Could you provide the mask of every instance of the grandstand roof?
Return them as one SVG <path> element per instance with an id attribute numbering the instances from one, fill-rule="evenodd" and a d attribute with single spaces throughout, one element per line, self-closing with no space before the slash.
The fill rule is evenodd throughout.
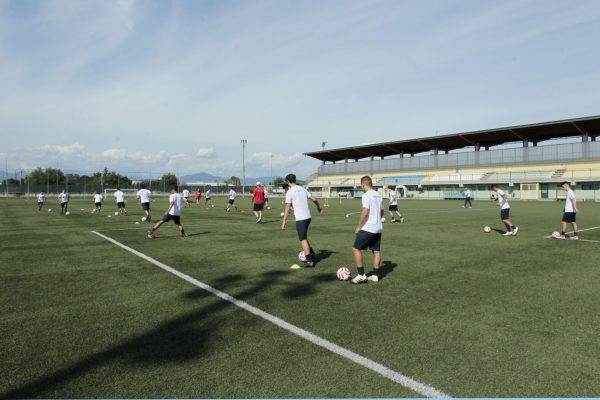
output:
<path id="1" fill-rule="evenodd" d="M 401 154 L 417 154 L 433 150 L 448 151 L 459 149 L 471 146 L 490 147 L 520 141 L 526 141 L 535 143 L 553 139 L 565 138 L 586 135 L 590 137 L 600 136 L 600 115 L 581 118 L 547 122 L 468 132 L 439 136 L 373 144 L 305 153 L 305 155 L 324 161 L 334 162 L 349 159 L 361 159 L 369 157 L 384 157 Z"/>

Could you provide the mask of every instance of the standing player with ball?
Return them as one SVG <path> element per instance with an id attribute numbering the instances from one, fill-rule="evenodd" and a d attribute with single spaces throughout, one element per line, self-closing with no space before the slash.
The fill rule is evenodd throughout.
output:
<path id="1" fill-rule="evenodd" d="M 555 237 L 558 239 L 564 239 L 569 238 L 575 240 L 579 240 L 578 227 L 576 221 L 576 213 L 578 212 L 575 193 L 571 188 L 569 182 L 564 181 L 561 185 L 562 189 L 566 192 L 565 206 L 563 215 L 561 223 L 562 223 L 562 232 Z M 573 236 L 569 236 L 566 234 L 567 226 L 570 222 L 573 228 Z"/>
<path id="2" fill-rule="evenodd" d="M 500 216 L 502 223 L 506 226 L 507 230 L 503 235 L 506 236 L 516 236 L 519 228 L 512 223 L 509 218 L 510 210 L 510 206 L 508 202 L 508 196 L 499 188 L 497 184 L 493 184 L 492 189 L 496 194 L 496 199 L 500 208 Z"/>
<path id="3" fill-rule="evenodd" d="M 141 205 L 143 210 L 145 214 L 145 221 L 149 222 L 151 221 L 150 208 L 150 202 L 153 197 L 152 192 L 146 188 L 145 184 L 141 184 L 140 189 L 137 193 L 137 198 L 140 199 Z"/>
<path id="4" fill-rule="evenodd" d="M 303 250 L 306 259 L 303 263 L 305 267 L 314 267 L 316 260 L 315 253 L 308 240 L 308 229 L 311 222 L 311 215 L 308 203 L 309 198 L 315 204 L 319 213 L 321 213 L 322 209 L 317 199 L 312 196 L 306 189 L 296 184 L 296 176 L 293 174 L 288 174 L 285 179 L 289 186 L 288 190 L 285 197 L 285 209 L 280 229 L 284 230 L 288 216 L 292 207 L 296 223 L 297 234 Z"/>
<path id="5" fill-rule="evenodd" d="M 178 192 L 178 187 L 179 186 L 175 185 L 170 188 L 169 204 L 168 208 L 165 213 L 161 221 L 157 222 L 152 229 L 147 232 L 147 238 L 155 238 L 155 231 L 160 228 L 163 224 L 172 220 L 177 225 L 180 232 L 181 237 L 188 237 L 184 230 L 184 228 L 180 221 L 181 211 L 183 207 L 184 203 L 184 198 Z"/>
<path id="6" fill-rule="evenodd" d="M 383 228 L 382 219 L 384 211 L 383 206 L 383 200 L 380 194 L 373 189 L 372 179 L 368 176 L 361 177 L 361 187 L 364 193 L 362 197 L 362 209 L 357 227 L 355 229 L 356 238 L 352 250 L 358 273 L 351 281 L 354 284 L 358 284 L 370 282 L 379 282 L 379 277 L 378 272 L 381 260 L 380 247 Z M 373 254 L 373 270 L 371 275 L 367 278 L 364 270 L 362 250 L 370 248 Z"/>

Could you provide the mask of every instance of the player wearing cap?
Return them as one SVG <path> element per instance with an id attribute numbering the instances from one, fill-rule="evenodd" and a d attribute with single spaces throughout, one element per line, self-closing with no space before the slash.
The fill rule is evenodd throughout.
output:
<path id="1" fill-rule="evenodd" d="M 569 238 L 575 240 L 579 240 L 578 227 L 576 221 L 576 213 L 578 212 L 576 198 L 574 191 L 571 188 L 569 182 L 564 181 L 561 185 L 562 189 L 566 192 L 565 206 L 563 215 L 562 220 L 562 230 L 561 234 L 556 238 L 560 239 L 564 239 Z M 573 236 L 568 236 L 566 233 L 567 227 L 570 222 L 573 228 Z"/>
<path id="2" fill-rule="evenodd" d="M 510 206 L 508 202 L 508 196 L 499 188 L 497 184 L 492 184 L 492 190 L 497 193 L 495 199 L 499 203 L 497 204 L 500 208 L 500 217 L 503 224 L 507 227 L 507 232 L 502 235 L 506 236 L 516 236 L 519 228 L 513 224 L 509 218 L 510 210 Z"/>
<path id="3" fill-rule="evenodd" d="M 254 213 L 257 218 L 256 222 L 257 224 L 262 222 L 262 217 L 264 206 L 264 191 L 262 187 L 260 182 L 257 182 L 255 187 L 252 192 L 253 209 Z"/>
<path id="4" fill-rule="evenodd" d="M 306 189 L 296 184 L 296 176 L 293 174 L 288 174 L 285 178 L 289 188 L 285 196 L 285 203 L 286 203 L 281 225 L 281 229 L 284 230 L 288 216 L 293 206 L 293 211 L 296 222 L 296 228 L 299 240 L 306 258 L 304 265 L 306 267 L 314 267 L 316 260 L 315 253 L 308 240 L 308 231 L 311 221 L 311 215 L 308 203 L 309 198 L 315 204 L 319 213 L 321 213 L 322 209 L 317 199 L 312 196 Z"/>

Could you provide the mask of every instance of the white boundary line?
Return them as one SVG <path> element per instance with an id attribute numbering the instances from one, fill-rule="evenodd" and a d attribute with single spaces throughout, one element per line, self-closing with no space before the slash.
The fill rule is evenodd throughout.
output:
<path id="1" fill-rule="evenodd" d="M 117 241 L 96 231 L 90 231 L 94 234 L 149 262 L 162 269 L 212 294 L 245 310 L 299 337 L 381 375 L 384 377 L 426 397 L 435 398 L 449 398 L 450 396 L 434 388 L 388 368 L 383 365 L 335 344 L 314 334 L 280 319 L 226 293 L 212 287 L 200 281 Z"/>
<path id="2" fill-rule="evenodd" d="M 600 229 L 600 226 L 595 226 L 597 227 L 593 227 L 584 229 L 580 229 L 578 232 L 590 231 L 591 230 Z M 548 239 L 552 238 L 552 235 L 548 235 L 544 237 Z M 600 241 L 587 240 L 583 240 L 583 241 L 596 242 L 600 242 Z M 570 234 L 575 233 L 572 231 L 570 231 L 565 233 Z M 580 241 L 582 240 L 581 238 Z"/>

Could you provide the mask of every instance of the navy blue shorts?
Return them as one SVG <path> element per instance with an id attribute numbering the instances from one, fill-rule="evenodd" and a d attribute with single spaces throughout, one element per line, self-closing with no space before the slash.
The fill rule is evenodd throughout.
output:
<path id="1" fill-rule="evenodd" d="M 264 204 L 254 204 L 253 211 L 263 211 L 264 207 Z"/>
<path id="2" fill-rule="evenodd" d="M 102 207 L 101 206 L 101 202 L 98 202 L 94 203 L 96 208 Z"/>
<path id="3" fill-rule="evenodd" d="M 234 203 L 234 199 L 229 199 L 228 202 L 228 204 L 233 205 Z"/>
<path id="4" fill-rule="evenodd" d="M 388 211 L 389 210 L 390 212 L 397 211 L 398 211 L 398 206 L 396 205 L 389 205 Z"/>
<path id="5" fill-rule="evenodd" d="M 508 209 L 501 209 L 500 212 L 500 216 L 501 220 L 505 220 L 509 219 L 510 208 L 506 208 Z"/>
<path id="6" fill-rule="evenodd" d="M 125 202 L 118 202 L 117 204 L 118 208 L 125 208 Z"/>
<path id="7" fill-rule="evenodd" d="M 364 250 L 368 247 L 373 251 L 380 251 L 380 247 L 382 234 L 380 233 L 373 233 L 361 230 L 357 236 L 354 243 L 353 248 L 360 250 Z"/>
<path id="8" fill-rule="evenodd" d="M 562 219 L 562 222 L 571 223 L 577 222 L 576 221 L 576 213 L 574 212 L 564 212 Z"/>
<path id="9" fill-rule="evenodd" d="M 308 230 L 309 226 L 311 222 L 311 218 L 303 220 L 297 221 L 296 222 L 296 226 L 298 237 L 300 241 L 307 240 Z"/>
<path id="10" fill-rule="evenodd" d="M 173 220 L 175 224 L 180 225 L 180 216 L 177 216 L 169 214 L 165 214 L 162 219 L 163 222 L 166 223 L 170 221 L 171 220 Z"/>
<path id="11" fill-rule="evenodd" d="M 68 202 L 63 202 L 65 203 L 61 203 L 61 208 L 64 208 L 68 206 Z"/>
<path id="12" fill-rule="evenodd" d="M 141 203 L 142 209 L 146 211 L 149 211 L 150 209 L 150 203 L 148 202 L 143 202 L 145 203 Z"/>

